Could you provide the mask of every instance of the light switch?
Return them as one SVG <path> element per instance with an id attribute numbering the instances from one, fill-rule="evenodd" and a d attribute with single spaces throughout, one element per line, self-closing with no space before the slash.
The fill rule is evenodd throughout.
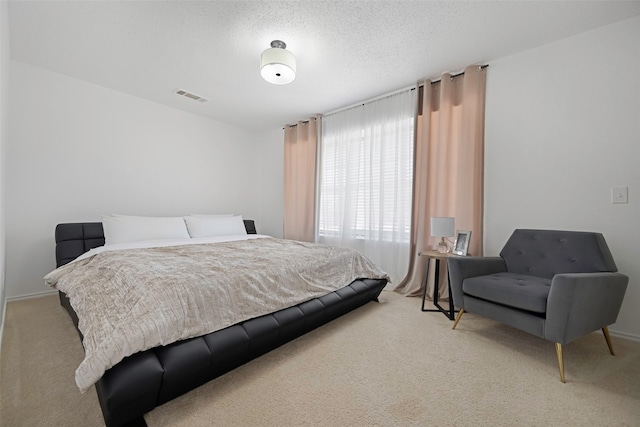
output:
<path id="1" fill-rule="evenodd" d="M 611 192 L 611 203 L 614 204 L 621 204 L 628 203 L 628 187 L 612 187 Z"/>

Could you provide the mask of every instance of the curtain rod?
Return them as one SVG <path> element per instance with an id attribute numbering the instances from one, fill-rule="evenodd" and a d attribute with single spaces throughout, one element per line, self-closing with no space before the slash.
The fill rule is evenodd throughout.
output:
<path id="1" fill-rule="evenodd" d="M 324 113 L 323 116 L 328 116 L 353 108 L 364 105 L 367 103 L 380 99 L 395 95 L 395 94 L 410 90 L 414 90 L 417 86 L 409 86 L 404 88 L 393 91 L 379 96 L 344 107 Z M 464 71 L 451 75 L 451 78 L 460 77 L 458 76 L 464 75 Z M 484 65 L 479 65 L 480 69 L 486 68 L 490 65 L 486 64 Z M 431 82 L 431 84 L 435 84 L 440 82 L 440 79 Z M 422 84 L 417 85 L 419 88 L 424 86 L 423 82 Z"/>
<path id="2" fill-rule="evenodd" d="M 287 127 L 295 127 L 299 124 L 298 123 L 306 124 L 309 123 L 309 120 L 302 120 L 298 122 L 297 123 L 285 125 L 286 126 L 281 129 L 285 129 Z"/>
<path id="3" fill-rule="evenodd" d="M 368 100 L 352 104 L 348 106 L 337 109 L 323 114 L 323 116 L 327 116 L 359 106 L 364 105 L 367 103 L 390 96 L 394 95 L 398 93 L 410 90 L 415 90 L 415 86 L 410 86 L 401 89 L 369 99 Z M 451 74 L 451 78 L 455 78 L 464 75 L 464 71 L 455 74 Z M 480 69 L 484 69 L 489 67 L 489 63 L 484 65 L 479 65 Z M 440 82 L 442 78 L 430 82 L 432 85 Z M 297 122 L 296 124 L 287 125 L 285 126 L 293 127 L 297 126 Z M 421 83 L 416 86 L 419 87 L 424 87 L 424 83 Z M 302 123 L 308 123 L 308 120 L 303 120 Z"/>
<path id="4" fill-rule="evenodd" d="M 371 102 L 398 94 L 406 91 L 415 90 L 415 86 L 409 86 L 404 88 L 403 88 L 381 95 L 362 101 L 343 107 L 324 113 L 323 116 L 328 116 L 353 108 L 364 105 Z"/>
<path id="5" fill-rule="evenodd" d="M 460 77 L 458 76 L 464 75 L 464 71 L 463 71 L 456 74 L 452 74 L 451 77 L 451 78 Z M 484 65 L 480 65 L 479 67 L 481 70 L 489 67 L 488 63 Z M 441 81 L 441 77 L 437 80 L 431 81 L 431 84 L 435 84 L 440 82 Z M 419 84 L 418 87 L 422 87 L 424 86 L 423 82 L 422 84 Z"/>

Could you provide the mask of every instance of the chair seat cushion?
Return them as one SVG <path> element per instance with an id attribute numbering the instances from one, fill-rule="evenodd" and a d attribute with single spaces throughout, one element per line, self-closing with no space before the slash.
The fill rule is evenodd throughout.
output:
<path id="1" fill-rule="evenodd" d="M 550 279 L 513 273 L 504 272 L 488 275 L 468 278 L 463 281 L 462 287 L 464 293 L 478 298 L 501 304 L 507 306 L 542 314 L 546 313 L 547 300 L 550 289 L 551 281 Z"/>

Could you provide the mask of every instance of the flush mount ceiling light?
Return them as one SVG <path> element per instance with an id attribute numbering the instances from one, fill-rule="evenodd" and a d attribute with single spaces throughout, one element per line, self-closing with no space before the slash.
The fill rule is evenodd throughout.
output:
<path id="1" fill-rule="evenodd" d="M 296 73 L 296 61 L 294 55 L 290 52 L 286 50 L 286 45 L 283 41 L 277 40 L 271 41 L 271 48 L 265 50 L 261 56 L 261 75 L 267 82 L 278 85 L 283 85 L 291 83 L 295 79 Z"/>

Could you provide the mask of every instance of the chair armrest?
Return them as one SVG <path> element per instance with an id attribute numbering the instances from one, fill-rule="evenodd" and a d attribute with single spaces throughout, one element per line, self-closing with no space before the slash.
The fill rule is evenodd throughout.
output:
<path id="1" fill-rule="evenodd" d="M 464 303 L 462 287 L 463 281 L 467 278 L 492 274 L 506 271 L 506 265 L 504 259 L 500 257 L 449 257 L 447 260 L 452 297 L 455 306 L 464 309 Z"/>
<path id="2" fill-rule="evenodd" d="M 627 275 L 611 272 L 601 272 L 597 273 L 568 273 L 555 275 L 552 280 L 547 303 L 547 313 L 545 325 L 545 338 L 554 342 L 563 344 L 609 325 L 615 323 L 622 303 L 629 279 Z"/>

